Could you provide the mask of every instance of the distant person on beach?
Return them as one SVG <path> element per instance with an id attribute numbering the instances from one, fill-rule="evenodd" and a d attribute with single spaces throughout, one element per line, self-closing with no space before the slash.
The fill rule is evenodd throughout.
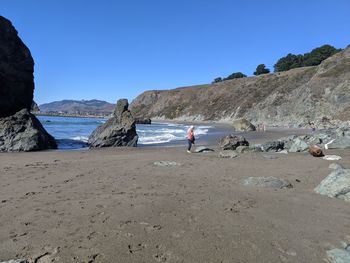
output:
<path id="1" fill-rule="evenodd" d="M 310 123 L 312 133 L 314 133 L 316 130 L 315 124 L 314 123 Z"/>
<path id="2" fill-rule="evenodd" d="M 188 146 L 187 151 L 189 153 L 191 153 L 191 149 L 192 145 L 193 144 L 195 143 L 194 128 L 194 126 L 190 126 L 190 127 L 187 131 Z"/>

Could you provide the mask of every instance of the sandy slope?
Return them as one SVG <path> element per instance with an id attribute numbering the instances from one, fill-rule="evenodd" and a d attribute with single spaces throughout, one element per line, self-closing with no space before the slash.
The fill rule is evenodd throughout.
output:
<path id="1" fill-rule="evenodd" d="M 22 257 L 35 259 L 39 262 L 124 262 L 318 262 L 325 262 L 326 250 L 341 246 L 342 241 L 350 242 L 350 205 L 346 202 L 321 196 L 313 192 L 313 188 L 330 173 L 328 166 L 330 162 L 312 157 L 307 154 L 275 154 L 277 159 L 266 158 L 267 154 L 250 154 L 234 159 L 218 159 L 215 154 L 186 154 L 183 148 L 169 148 L 108 149 L 85 151 L 0 154 L 0 260 Z M 240 185 L 240 180 L 249 176 L 273 176 L 289 179 L 295 188 L 282 190 L 247 188 Z M 171 167 L 157 167 L 153 162 L 161 160 L 175 161 L 182 165 Z M 350 167 L 350 151 L 329 151 L 343 156 L 342 164 Z"/>

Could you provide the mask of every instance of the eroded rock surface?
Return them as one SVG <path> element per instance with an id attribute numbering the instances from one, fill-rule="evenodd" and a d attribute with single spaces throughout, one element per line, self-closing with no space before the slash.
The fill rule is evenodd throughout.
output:
<path id="1" fill-rule="evenodd" d="M 137 146 L 138 136 L 136 132 L 136 126 L 135 121 L 131 113 L 128 109 L 129 105 L 127 99 L 122 99 L 117 102 L 116 108 L 114 112 L 114 116 L 105 123 L 97 128 L 90 136 L 88 142 L 89 146 L 94 148 L 107 147 L 117 147 L 128 146 L 133 147 Z"/>
<path id="2" fill-rule="evenodd" d="M 15 151 L 35 151 L 47 149 L 54 149 L 58 147 L 54 139 L 51 135 L 47 133 L 38 119 L 26 109 L 24 109 L 9 117 L 4 118 L 0 118 L 0 151 L 4 152 Z"/>

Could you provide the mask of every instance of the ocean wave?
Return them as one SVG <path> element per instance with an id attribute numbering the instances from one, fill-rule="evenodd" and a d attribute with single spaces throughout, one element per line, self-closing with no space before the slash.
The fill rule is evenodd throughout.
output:
<path id="1" fill-rule="evenodd" d="M 86 136 L 78 136 L 71 138 L 71 139 L 75 141 L 79 141 L 87 143 L 88 141 L 88 137 Z"/>
<path id="2" fill-rule="evenodd" d="M 146 144 L 144 145 L 151 144 L 157 144 L 166 143 L 174 140 L 179 139 L 179 138 L 172 134 L 162 134 L 164 135 L 148 136 L 140 136 L 139 139 L 139 143 L 142 144 Z"/>
<path id="3" fill-rule="evenodd" d="M 167 128 L 161 127 L 157 128 L 149 126 L 147 129 L 143 128 L 144 129 L 136 129 L 139 136 L 139 144 L 158 144 L 167 143 L 173 141 L 186 140 L 188 126 L 177 124 L 173 124 L 171 128 Z M 195 126 L 195 136 L 198 138 L 208 133 L 211 126 Z"/>

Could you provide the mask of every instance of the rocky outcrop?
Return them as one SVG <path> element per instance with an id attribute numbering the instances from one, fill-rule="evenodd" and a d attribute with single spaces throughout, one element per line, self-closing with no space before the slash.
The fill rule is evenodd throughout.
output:
<path id="1" fill-rule="evenodd" d="M 233 127 L 235 131 L 255 131 L 256 129 L 256 128 L 252 123 L 245 119 L 238 119 L 233 121 Z"/>
<path id="2" fill-rule="evenodd" d="M 110 118 L 107 122 L 100 126 L 91 134 L 89 138 L 88 143 L 92 148 L 98 147 L 110 147 L 133 146 L 137 146 L 138 136 L 136 132 L 136 128 L 135 121 L 131 113 L 128 109 L 129 105 L 127 99 L 122 99 L 118 101 L 112 118 Z"/>
<path id="3" fill-rule="evenodd" d="M 231 134 L 220 139 L 219 141 L 219 145 L 222 150 L 236 150 L 237 147 L 242 146 L 249 146 L 249 143 L 244 137 L 240 136 L 236 136 Z"/>
<path id="4" fill-rule="evenodd" d="M 31 109 L 33 99 L 34 83 L 33 73 L 34 69 L 34 62 L 29 50 L 18 36 L 18 33 L 9 20 L 1 16 L 0 17 L 0 117 L 5 117 L 10 116 L 23 109 Z"/>
<path id="5" fill-rule="evenodd" d="M 266 74 L 252 77 L 229 80 L 213 84 L 194 86 L 162 91 L 158 90 L 147 91 L 137 97 L 131 104 L 130 108 L 135 117 L 158 119 L 168 119 L 194 121 L 223 121 L 230 122 L 235 119 L 244 118 L 254 123 L 264 123 L 268 125 L 276 125 L 305 126 L 311 121 L 317 126 L 330 125 L 329 122 L 336 124 L 336 120 L 342 121 L 350 119 L 350 47 L 325 60 L 318 66 L 299 68 L 272 74 Z"/>
<path id="6" fill-rule="evenodd" d="M 26 109 L 24 109 L 11 116 L 3 118 L 0 118 L 0 152 L 19 151 L 34 151 L 46 149 L 53 149 L 57 148 L 56 142 L 53 137 L 49 134 L 45 130 L 38 119 Z"/>
<path id="7" fill-rule="evenodd" d="M 33 101 L 34 81 L 33 73 L 34 69 L 34 62 L 29 50 L 23 43 L 19 37 L 17 32 L 10 21 L 0 15 L 0 151 L 4 152 L 13 151 L 32 151 L 57 148 L 56 142 L 52 136 L 47 133 L 39 121 L 34 115 L 30 113 Z"/>

